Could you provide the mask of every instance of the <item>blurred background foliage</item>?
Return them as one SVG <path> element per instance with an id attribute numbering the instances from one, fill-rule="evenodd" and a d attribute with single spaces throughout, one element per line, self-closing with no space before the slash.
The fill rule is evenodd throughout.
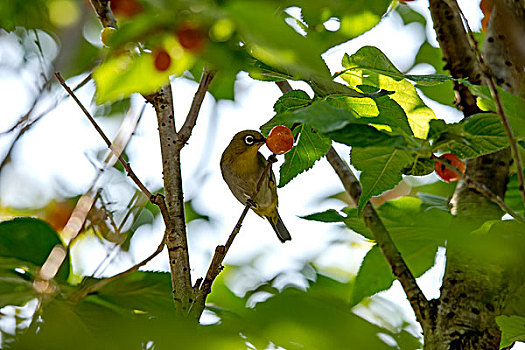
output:
<path id="1" fill-rule="evenodd" d="M 140 259 L 133 255 L 133 236 L 146 228 L 161 232 L 158 210 L 126 178 L 125 171 L 112 160 L 104 146 L 91 144 L 88 158 L 94 168 L 83 186 L 68 185 L 66 169 L 78 163 L 61 164 L 64 175 L 41 197 L 15 201 L 2 197 L 0 232 L 0 323 L 2 347 L 17 349 L 61 349 L 74 348 L 151 349 L 178 348 L 263 349 L 421 348 L 421 340 L 417 329 L 392 302 L 374 294 L 390 288 L 395 278 L 380 252 L 347 196 L 336 192 L 323 198 L 341 207 L 308 215 L 304 219 L 338 224 L 344 232 L 330 242 L 369 249 L 357 273 L 317 265 L 313 256 L 306 256 L 294 270 L 278 272 L 270 278 L 259 273 L 255 264 L 259 256 L 251 256 L 246 264 L 228 265 L 215 283 L 200 326 L 191 326 L 174 318 L 170 278 L 166 272 L 141 271 L 113 281 L 75 304 L 69 299 L 75 292 Z M 164 85 L 168 78 L 198 81 L 205 63 L 218 71 L 209 89 L 215 101 L 235 101 L 241 71 L 256 80 L 271 81 L 286 79 L 306 81 L 319 97 L 349 91 L 332 80 L 332 73 L 322 57 L 327 50 L 364 34 L 393 13 L 407 25 L 414 23 L 427 24 L 425 17 L 405 5 L 385 0 L 361 1 L 213 1 L 113 0 L 110 4 L 119 26 L 100 41 L 102 27 L 88 0 L 7 0 L 0 5 L 0 54 L 0 71 L 9 76 L 19 76 L 31 96 L 27 109 L 21 107 L 18 119 L 2 125 L 6 148 L 0 167 L 3 178 L 10 170 L 20 140 L 29 138 L 35 125 L 68 98 L 52 76 L 57 70 L 79 91 L 89 85 L 93 113 L 100 121 L 115 129 L 124 157 L 128 159 L 126 148 L 145 110 L 136 93 L 149 94 Z M 385 223 L 417 278 L 434 266 L 437 251 L 448 241 L 457 246 L 468 246 L 482 261 L 487 255 L 514 264 L 521 261 L 518 254 L 493 254 L 494 247 L 523 247 L 522 225 L 500 221 L 469 229 L 476 235 L 459 238 L 454 234 L 470 223 L 459 223 L 448 212 L 448 200 L 455 185 L 432 181 L 419 181 L 407 176 L 394 190 L 391 182 L 366 194 L 376 204 Z M 385 56 L 381 66 L 364 67 L 356 61 L 382 57 L 381 51 L 368 48 L 343 60 L 343 68 L 359 70 L 359 74 L 339 73 L 357 96 L 341 98 L 333 95 L 315 105 L 320 108 L 345 108 L 374 119 L 392 112 L 402 119 L 385 121 L 385 126 L 409 143 L 426 138 L 429 128 L 440 138 L 446 132 L 429 122 L 435 114 L 420 98 L 418 93 L 444 105 L 453 106 L 452 82 L 445 77 L 436 84 L 402 73 Z M 309 145 L 303 136 L 292 154 L 287 155 L 288 173 L 281 167 L 280 187 L 287 183 L 324 155 L 331 139 L 353 146 L 354 158 L 359 159 L 358 151 L 371 152 L 365 136 L 356 141 L 335 119 L 333 125 L 315 125 L 324 135 L 306 126 L 317 112 L 307 92 L 294 92 L 293 99 L 280 99 L 275 107 L 276 117 L 288 118 L 297 107 L 313 106 L 308 113 L 293 116 L 304 123 L 300 133 L 311 137 Z M 51 285 L 43 289 L 37 286 L 39 269 L 56 244 L 66 247 L 67 256 Z M 412 64 L 403 73 L 420 64 L 431 67 L 430 73 L 444 74 L 440 51 L 425 34 Z M 185 204 L 187 224 L 216 225 L 218 220 L 191 201 L 199 190 L 194 190 Z M 427 175 L 433 168 L 410 153 L 407 162 L 397 164 L 396 174 Z M 509 185 L 508 205 L 520 211 L 520 199 L 515 175 Z M 102 261 L 88 265 L 93 240 L 105 248 Z M 73 218 L 81 217 L 78 237 L 67 236 Z M 378 175 L 364 163 L 361 181 Z M 454 129 L 464 137 L 478 136 L 461 125 Z M 520 316 L 522 299 L 517 299 L 511 314 Z M 161 183 L 152 181 L 150 190 L 162 192 Z M 395 91 L 394 95 L 373 95 L 381 89 Z M 195 173 L 195 182 L 206 180 L 206 173 Z M 441 138 L 443 147 L 451 147 L 452 140 Z M 204 146 L 214 143 L 211 132 Z M 394 139 L 383 135 L 387 146 Z M 372 105 L 378 106 L 373 113 L 366 109 Z M 512 318 L 501 322 L 514 326 Z M 477 151 L 488 152 L 488 146 Z"/>

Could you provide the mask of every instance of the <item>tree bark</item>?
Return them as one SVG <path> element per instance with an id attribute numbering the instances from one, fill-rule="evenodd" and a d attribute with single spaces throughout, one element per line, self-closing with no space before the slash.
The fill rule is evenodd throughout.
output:
<path id="1" fill-rule="evenodd" d="M 425 332 L 425 349 L 499 349 L 501 333 L 495 319 L 505 307 L 508 294 L 513 288 L 514 279 L 507 270 L 496 262 L 481 261 L 465 252 L 465 248 L 449 242 L 447 249 L 447 262 L 439 300 L 434 300 L 433 324 L 429 332 Z M 484 60 L 498 84 L 506 90 L 514 93 L 518 93 L 523 69 L 523 41 L 514 34 L 523 30 L 523 1 L 495 0 L 482 54 Z M 455 0 L 430 0 L 430 8 L 436 31 L 447 67 L 455 78 L 468 78 L 474 85 L 485 82 L 478 61 L 468 41 Z M 503 198 L 506 190 L 512 160 L 510 150 L 506 149 L 499 152 L 473 159 L 467 160 L 467 175 L 486 186 L 496 194 Z M 475 226 L 492 219 L 500 219 L 503 214 L 500 208 L 476 191 L 469 187 L 463 182 L 459 182 L 451 202 L 453 215 L 466 217 Z M 466 117 L 479 111 L 472 94 L 463 88 L 456 88 L 457 104 Z M 466 236 L 471 232 L 467 230 L 461 234 Z"/>

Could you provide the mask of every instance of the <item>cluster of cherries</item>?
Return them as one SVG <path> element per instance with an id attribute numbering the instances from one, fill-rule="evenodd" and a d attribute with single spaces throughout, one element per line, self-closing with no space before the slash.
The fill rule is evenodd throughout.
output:
<path id="1" fill-rule="evenodd" d="M 175 34 L 181 47 L 190 52 L 195 53 L 201 52 L 204 48 L 208 40 L 205 30 L 200 27 L 198 23 L 188 22 L 183 22 L 176 27 Z M 131 18 L 143 12 L 144 10 L 141 4 L 135 0 L 113 0 L 110 2 L 111 10 L 116 16 L 124 18 Z M 168 70 L 171 65 L 171 55 L 162 47 L 153 49 L 154 66 L 157 71 L 162 72 Z M 101 41 L 104 45 L 109 46 L 111 37 L 117 29 L 110 27 L 104 27 L 101 32 Z"/>
<path id="2" fill-rule="evenodd" d="M 462 173 L 465 173 L 466 165 L 456 154 L 448 153 L 436 158 L 434 167 L 437 174 L 444 182 L 454 182 L 459 180 L 461 176 L 455 171 L 447 167 L 446 163 L 454 167 Z M 280 125 L 273 128 L 266 139 L 266 143 L 269 149 L 275 154 L 283 154 L 288 152 L 293 147 L 294 141 L 294 136 L 292 132 L 287 126 Z M 439 161 L 441 160 L 446 160 L 443 162 Z"/>

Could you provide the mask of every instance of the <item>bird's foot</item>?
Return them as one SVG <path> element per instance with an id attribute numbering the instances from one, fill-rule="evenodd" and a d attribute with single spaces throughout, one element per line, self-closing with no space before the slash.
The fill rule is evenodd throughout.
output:
<path id="1" fill-rule="evenodd" d="M 252 208 L 257 208 L 257 203 L 252 199 L 250 198 L 246 200 L 246 205 L 250 206 Z"/>

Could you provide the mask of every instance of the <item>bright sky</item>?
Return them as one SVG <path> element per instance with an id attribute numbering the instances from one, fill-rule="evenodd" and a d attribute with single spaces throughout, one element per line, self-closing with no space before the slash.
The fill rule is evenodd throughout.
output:
<path id="1" fill-rule="evenodd" d="M 291 281 L 301 286 L 307 283 L 300 272 L 304 262 L 313 260 L 321 271 L 343 280 L 356 273 L 360 263 L 370 244 L 339 226 L 303 220 L 299 216 L 329 209 L 340 209 L 345 206 L 339 201 L 324 198 L 343 190 L 339 180 L 324 158 L 309 171 L 299 176 L 279 191 L 279 211 L 293 238 L 291 242 L 281 244 L 267 222 L 250 212 L 226 259 L 225 264 L 250 265 L 248 272 L 227 282 L 239 294 L 282 271 L 287 271 L 286 278 L 281 280 L 283 286 Z M 237 131 L 258 128 L 273 116 L 272 106 L 282 93 L 274 84 L 255 81 L 241 73 L 236 86 L 236 100 L 217 103 L 208 95 L 205 100 L 194 132 L 182 155 L 185 199 L 193 199 L 195 207 L 212 218 L 210 223 L 192 222 L 188 229 L 193 280 L 204 275 L 216 245 L 225 243 L 243 208 L 232 195 L 220 175 L 219 160 L 223 150 Z M 94 165 L 99 166 L 97 152 L 105 149 L 103 142 L 74 103 L 70 100 L 60 105 L 29 131 L 13 154 L 13 162 L 5 168 L 0 179 L 0 196 L 3 206 L 43 205 L 58 194 L 71 195 L 83 193 L 90 185 L 96 173 Z M 376 45 L 402 70 L 409 69 L 426 32 L 433 39 L 433 30 L 416 23 L 405 26 L 399 16 L 393 12 L 374 29 L 349 43 L 335 47 L 323 56 L 332 71 L 338 71 L 343 53 L 352 54 L 364 45 Z M 162 187 L 160 150 L 154 112 L 149 105 L 127 149 L 131 165 L 138 176 L 152 191 Z M 32 73 L 8 74 L 0 68 L 0 102 L 3 107 L 0 130 L 5 130 L 27 110 L 33 92 L 28 92 L 33 80 Z M 134 236 L 131 247 L 131 260 L 122 259 L 104 272 L 109 276 L 146 257 L 155 250 L 162 236 L 161 221 L 157 220 L 154 225 L 141 228 Z M 359 308 L 355 311 L 363 316 L 371 315 L 384 305 L 381 298 L 394 301 L 398 311 L 393 312 L 404 316 L 392 321 L 399 326 L 404 319 L 411 319 L 414 332 L 418 330 L 413 313 L 399 284 L 395 282 L 391 289 L 379 295 L 369 309 Z M 75 248 L 72 255 L 77 272 L 90 274 L 105 256 L 107 250 L 94 238 L 85 238 Z M 174 79 L 173 84 L 176 124 L 182 125 L 195 91 L 197 84 L 184 79 Z M 440 250 L 436 265 L 418 280 L 428 298 L 439 297 L 440 279 L 443 273 L 444 255 Z M 130 181 L 121 179 L 110 173 L 106 177 L 113 184 L 107 188 L 113 198 L 130 197 L 134 191 Z M 477 30 L 481 16 L 477 2 L 462 0 L 460 5 L 468 16 L 471 27 Z M 436 114 L 450 122 L 460 118 L 459 112 L 425 99 Z M 98 121 L 111 139 L 119 128 L 117 120 L 106 119 Z M 147 265 L 148 269 L 168 271 L 168 262 L 164 253 Z M 91 83 L 76 94 L 88 106 L 92 98 L 94 87 Z M 417 0 L 410 5 L 429 18 L 427 1 Z M 19 52 L 7 50 L 0 52 L 0 62 L 17 59 Z M 349 147 L 336 145 L 339 154 L 348 161 Z M 0 152 L 4 152 L 11 138 L 0 137 Z M 304 84 L 292 82 L 293 88 L 302 88 L 311 94 L 311 90 Z M 144 99 L 137 96 L 132 102 L 137 111 Z M 432 73 L 427 66 L 416 67 L 418 73 Z M 90 248 L 88 257 L 75 254 L 86 247 Z M 0 36 L 0 46 L 13 39 L 8 36 Z M 80 81 L 81 77 L 67 81 L 71 87 Z M 283 159 L 282 155 L 273 169 L 276 173 Z M 337 238 L 341 243 L 327 245 Z M 425 179 L 435 180 L 434 174 Z"/>

